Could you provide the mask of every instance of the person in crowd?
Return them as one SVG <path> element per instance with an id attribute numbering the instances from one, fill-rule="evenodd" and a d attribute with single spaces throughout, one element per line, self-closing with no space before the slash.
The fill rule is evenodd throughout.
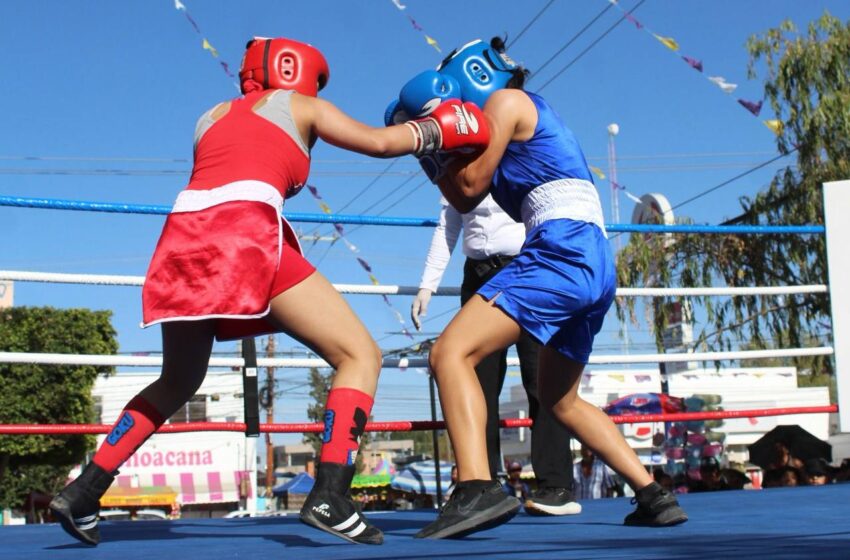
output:
<path id="1" fill-rule="evenodd" d="M 418 292 L 411 305 L 411 317 L 417 329 L 421 329 L 421 317 L 426 315 L 431 296 L 436 292 L 461 232 L 463 252 L 466 256 L 461 289 L 461 306 L 470 300 L 480 288 L 510 262 L 519 251 L 525 239 L 525 229 L 522 223 L 514 222 L 489 195 L 469 213 L 461 214 L 442 197 L 438 224 L 433 234 Z M 525 510 L 532 514 L 551 515 L 580 514 L 581 507 L 572 496 L 571 442 L 569 433 L 546 408 L 540 406 L 537 389 L 537 367 L 539 344 L 527 333 L 521 332 L 515 346 L 519 358 L 522 381 L 528 400 L 528 411 L 533 423 L 531 430 L 531 462 L 539 486 L 524 499 Z M 487 414 L 486 429 L 487 450 L 491 478 L 496 479 L 502 468 L 499 419 L 499 397 L 505 381 L 508 349 L 504 349 L 480 360 L 475 371 L 485 397 Z"/>
<path id="2" fill-rule="evenodd" d="M 804 467 L 803 473 L 806 480 L 806 484 L 811 485 L 825 485 L 831 483 L 831 475 L 830 468 L 826 461 L 820 458 L 814 458 L 806 461 Z"/>
<path id="3" fill-rule="evenodd" d="M 768 469 L 781 469 L 785 467 L 792 467 L 797 469 L 801 469 L 805 466 L 803 461 L 793 456 L 787 444 L 781 441 L 777 441 L 774 445 L 774 456 L 772 462 L 768 465 Z"/>
<path id="4" fill-rule="evenodd" d="M 100 498 L 111 484 L 118 469 L 157 429 L 197 391 L 205 377 L 214 340 L 226 340 L 282 331 L 308 346 L 336 370 L 326 404 L 323 444 L 316 482 L 301 511 L 301 521 L 353 543 L 381 544 L 384 535 L 358 511 L 348 493 L 361 437 L 371 410 L 381 364 L 381 352 L 369 333 L 334 287 L 302 256 L 294 232 L 280 216 L 284 200 L 297 194 L 308 178 L 311 149 L 318 138 L 339 147 L 380 158 L 412 153 L 423 157 L 439 149 L 482 149 L 488 142 L 487 123 L 477 106 L 457 101 L 441 104 L 429 117 L 386 128 L 372 128 L 346 115 L 331 103 L 316 96 L 330 78 L 327 60 L 316 47 L 286 38 L 255 38 L 248 43 L 239 74 L 243 96 L 218 104 L 201 116 L 195 129 L 193 170 L 188 186 L 179 195 L 158 242 L 143 287 L 143 327 L 161 323 L 163 343 L 162 376 L 129 401 L 84 472 L 53 499 L 50 507 L 70 536 L 93 546 L 101 540 L 97 521 Z"/>
<path id="5" fill-rule="evenodd" d="M 524 501 L 530 495 L 528 484 L 521 479 L 522 467 L 521 463 L 514 461 L 509 464 L 507 471 L 507 479 L 503 485 L 504 492 L 508 495 Z"/>
<path id="6" fill-rule="evenodd" d="M 580 500 L 608 498 L 613 496 L 616 483 L 609 467 L 602 461 L 597 459 L 592 450 L 582 443 L 581 450 L 581 459 L 575 463 L 573 476 L 575 481 L 574 490 L 575 496 Z"/>
<path id="7" fill-rule="evenodd" d="M 664 526 L 682 523 L 688 519 L 673 495 L 654 482 L 613 422 L 602 410 L 578 397 L 579 382 L 598 333 L 615 294 L 615 265 L 602 218 L 601 204 L 589 169 L 577 139 L 543 97 L 522 90 L 528 72 L 507 56 L 503 39 L 495 38 L 488 43 L 476 40 L 451 53 L 436 70 L 424 73 L 431 86 L 429 93 L 413 96 L 403 87 L 398 103 L 407 115 L 418 116 L 441 100 L 460 94 L 462 99 L 485 98 L 484 111 L 491 134 L 490 144 L 482 154 L 425 157 L 420 161 L 449 203 L 462 214 L 471 211 L 489 194 L 515 221 L 524 223 L 527 237 L 519 254 L 476 292 L 444 330 L 431 349 L 428 361 L 438 383 L 441 404 L 459 469 L 459 486 L 437 518 L 415 535 L 420 538 L 444 538 L 466 534 L 507 521 L 520 509 L 520 501 L 504 493 L 490 474 L 486 436 L 486 402 L 474 368 L 483 358 L 516 343 L 524 330 L 542 345 L 538 359 L 538 394 L 542 403 L 578 439 L 627 480 L 635 492 L 636 509 L 624 519 L 627 525 Z M 422 84 L 422 74 L 413 81 Z"/>
<path id="8" fill-rule="evenodd" d="M 726 481 L 722 478 L 720 464 L 715 457 L 702 457 L 699 469 L 700 479 L 691 481 L 690 488 L 690 492 L 702 492 L 723 490 L 727 490 Z"/>

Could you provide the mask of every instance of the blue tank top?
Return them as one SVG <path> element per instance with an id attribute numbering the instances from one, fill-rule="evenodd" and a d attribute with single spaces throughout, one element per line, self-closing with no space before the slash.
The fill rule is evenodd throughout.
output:
<path id="1" fill-rule="evenodd" d="M 593 183 L 593 179 L 588 167 L 585 157 L 572 131 L 568 129 L 553 108 L 549 106 L 543 98 L 530 92 L 525 92 L 534 103 L 538 114 L 538 121 L 531 139 L 521 142 L 510 142 L 493 177 L 493 185 L 490 192 L 495 201 L 516 221 L 521 222 L 521 204 L 526 195 L 537 186 L 561 179 L 582 179 Z"/>

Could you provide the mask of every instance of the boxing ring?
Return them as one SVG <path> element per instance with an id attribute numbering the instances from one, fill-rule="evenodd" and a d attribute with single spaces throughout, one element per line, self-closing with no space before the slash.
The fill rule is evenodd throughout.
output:
<path id="1" fill-rule="evenodd" d="M 413 534 L 434 518 L 434 511 L 369 512 L 370 519 L 386 534 L 384 546 L 354 546 L 301 524 L 296 513 L 274 518 L 223 519 L 101 523 L 103 541 L 96 549 L 77 543 L 56 525 L 0 526 L 0 558 L 149 558 L 158 554 L 181 554 L 208 559 L 260 557 L 313 558 L 445 558 L 473 555 L 485 558 L 714 558 L 727 554 L 758 558 L 845 557 L 850 549 L 850 528 L 845 521 L 850 513 L 850 483 L 818 487 L 778 488 L 767 491 L 730 491 L 683 495 L 679 498 L 691 521 L 675 527 L 656 529 L 622 526 L 622 518 L 633 509 L 626 498 L 586 501 L 579 516 L 537 518 L 522 513 L 505 525 L 458 540 L 426 541 L 412 539 Z M 608 225 L 609 232 L 777 234 L 826 235 L 830 285 L 729 288 L 618 288 L 618 297 L 788 295 L 806 293 L 829 294 L 832 306 L 833 346 L 783 349 L 672 354 L 591 355 L 590 364 L 628 364 L 715 361 L 807 356 L 834 356 L 839 406 L 793 407 L 611 417 L 617 423 L 664 422 L 809 414 L 838 413 L 841 430 L 850 433 L 850 290 L 836 289 L 850 273 L 850 256 L 840 245 L 850 232 L 838 210 L 850 207 L 850 180 L 824 184 L 826 226 L 688 226 Z M 246 389 L 244 422 L 195 422 L 163 425 L 159 433 L 211 431 L 293 433 L 321 432 L 321 423 L 260 424 L 255 402 Z M 1 363 L 148 367 L 162 365 L 159 357 L 0 352 Z M 150 214 L 167 214 L 169 207 L 11 197 L 0 197 L 1 206 Z M 141 286 L 143 277 L 51 273 L 1 270 L 0 280 L 116 286 Z M 210 367 L 240 368 L 245 372 L 258 367 L 328 367 L 321 359 L 258 358 L 249 351 L 240 358 L 211 358 Z M 434 220 L 315 214 L 286 215 L 291 221 L 402 226 L 435 226 Z M 0 425 L 3 438 L 21 434 L 107 434 L 110 425 L 18 425 Z M 445 425 L 436 419 L 428 421 L 369 422 L 366 431 L 440 430 Z M 339 292 L 352 294 L 415 295 L 416 287 L 336 284 Z M 384 368 L 428 367 L 424 358 L 383 359 Z M 529 427 L 528 419 L 503 419 L 503 428 Z M 436 295 L 458 295 L 458 288 L 440 289 Z"/>

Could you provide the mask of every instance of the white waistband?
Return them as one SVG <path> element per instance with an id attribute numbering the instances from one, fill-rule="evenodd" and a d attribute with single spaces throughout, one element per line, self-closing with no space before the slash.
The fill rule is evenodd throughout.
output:
<path id="1" fill-rule="evenodd" d="M 237 201 L 253 201 L 268 204 L 276 209 L 278 215 L 282 211 L 284 199 L 276 188 L 265 182 L 254 180 L 241 180 L 208 190 L 184 190 L 177 197 L 172 213 L 200 211 L 223 203 Z"/>
<path id="2" fill-rule="evenodd" d="M 607 238 L 600 199 L 596 188 L 591 182 L 580 179 L 561 179 L 537 186 L 524 197 L 521 207 L 521 216 L 528 232 L 545 221 L 555 219 L 569 219 L 596 224 Z"/>

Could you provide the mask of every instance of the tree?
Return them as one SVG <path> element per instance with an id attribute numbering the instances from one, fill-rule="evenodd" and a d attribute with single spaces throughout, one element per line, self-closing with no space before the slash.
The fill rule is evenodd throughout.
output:
<path id="1" fill-rule="evenodd" d="M 755 225 L 800 225 L 823 224 L 821 183 L 850 178 L 850 26 L 826 12 L 802 34 L 790 20 L 748 40 L 750 78 L 765 73 L 765 97 L 783 125 L 776 144 L 781 154 L 795 153 L 796 165 L 777 172 L 767 189 L 752 198 L 740 198 L 742 213 L 724 223 Z M 633 236 L 618 257 L 618 281 L 621 286 L 647 285 L 684 286 L 712 285 L 745 286 L 825 284 L 827 279 L 825 241 L 822 235 L 719 235 Z M 700 305 L 706 315 L 707 328 L 697 338 L 696 349 L 729 349 L 745 341 L 749 348 L 800 346 L 829 338 L 831 327 L 828 296 L 821 294 L 781 296 L 753 296 L 722 299 L 704 297 L 692 298 L 695 309 Z M 798 367 L 810 367 L 814 373 L 832 373 L 832 361 L 826 357 L 793 360 Z M 618 301 L 617 311 L 620 318 L 635 320 L 634 300 Z M 665 322 L 664 313 L 652 314 L 659 349 Z M 668 299 L 654 302 L 656 310 L 672 300 Z"/>
<path id="2" fill-rule="evenodd" d="M 112 373 L 112 367 L 17 364 L 0 364 L 0 423 L 21 424 L 92 423 L 94 414 L 91 397 L 91 390 L 98 373 Z M 14 307 L 0 311 L 0 350 L 8 352 L 94 354 L 114 354 L 117 350 L 116 334 L 110 322 L 111 312 L 76 309 Z M 83 461 L 87 452 L 94 448 L 95 436 L 73 435 L 27 435 L 0 437 L 0 508 L 20 507 L 27 495 L 33 491 L 53 494 L 63 487 L 72 468 Z"/>
<path id="3" fill-rule="evenodd" d="M 333 372 L 322 374 L 318 368 L 310 368 L 309 375 L 310 394 L 314 402 L 307 407 L 307 416 L 311 421 L 323 423 L 326 403 L 332 382 Z M 321 457 L 322 433 L 304 433 L 303 442 L 313 446 L 316 457 Z M 355 472 L 362 472 L 364 468 L 362 453 L 358 452 L 355 464 Z M 362 435 L 360 444 L 361 450 L 371 439 L 368 432 Z"/>

